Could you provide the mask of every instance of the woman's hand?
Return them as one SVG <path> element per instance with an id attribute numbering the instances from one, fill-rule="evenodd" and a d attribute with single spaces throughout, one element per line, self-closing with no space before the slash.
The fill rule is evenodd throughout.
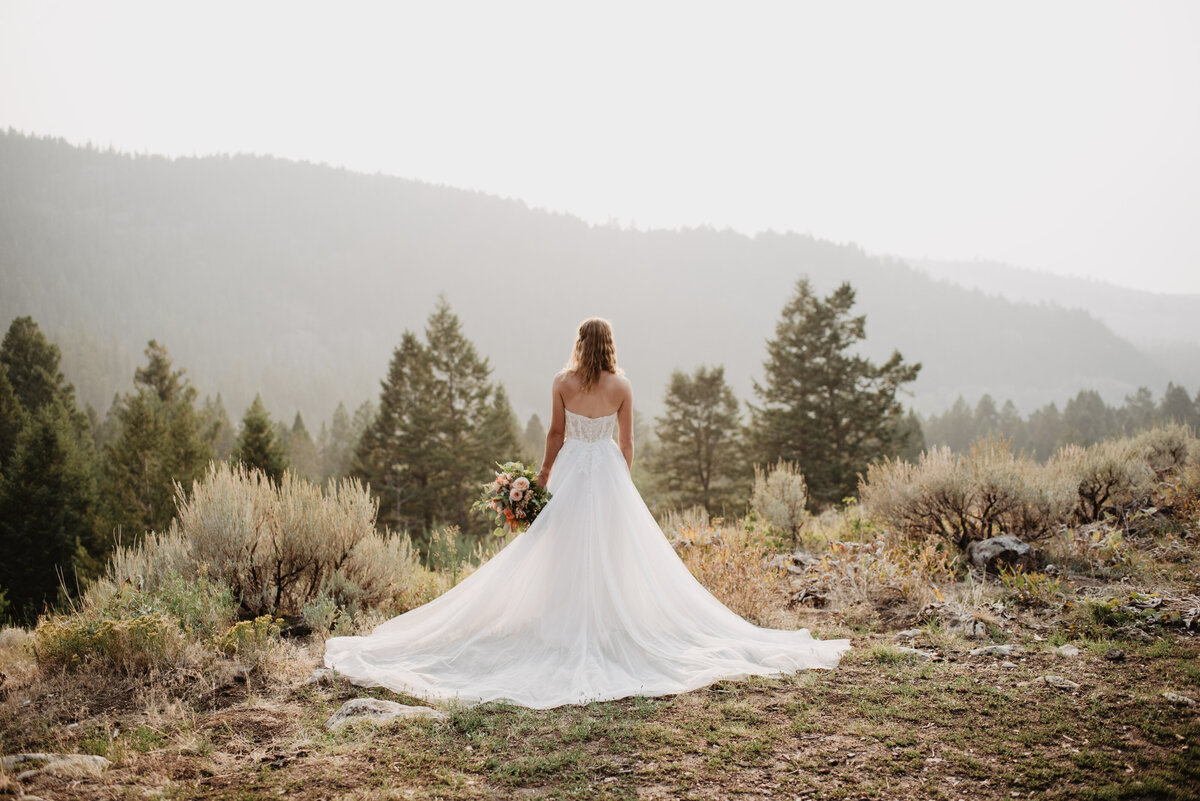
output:
<path id="1" fill-rule="evenodd" d="M 536 483 L 538 486 L 545 487 L 548 481 L 549 477 L 549 471 L 545 469 L 541 469 L 537 475 L 536 479 Z"/>

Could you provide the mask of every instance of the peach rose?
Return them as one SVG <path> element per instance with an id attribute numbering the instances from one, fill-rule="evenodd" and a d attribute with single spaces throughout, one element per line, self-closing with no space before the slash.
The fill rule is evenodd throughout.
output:
<path id="1" fill-rule="evenodd" d="M 523 496 L 523 492 L 520 490 L 515 488 L 510 491 L 509 496 L 511 501 L 516 502 L 520 501 Z"/>
<path id="2" fill-rule="evenodd" d="M 519 476 L 513 482 L 513 488 L 523 492 L 531 487 L 528 479 L 522 476 Z"/>

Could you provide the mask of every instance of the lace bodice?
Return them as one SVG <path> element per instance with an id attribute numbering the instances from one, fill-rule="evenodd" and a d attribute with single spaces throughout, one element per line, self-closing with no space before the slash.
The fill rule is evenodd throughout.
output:
<path id="1" fill-rule="evenodd" d="M 564 409 L 566 416 L 565 438 L 581 440 L 587 442 L 596 442 L 606 440 L 611 440 L 616 421 L 617 412 L 603 417 L 593 418 L 577 414 Z"/>

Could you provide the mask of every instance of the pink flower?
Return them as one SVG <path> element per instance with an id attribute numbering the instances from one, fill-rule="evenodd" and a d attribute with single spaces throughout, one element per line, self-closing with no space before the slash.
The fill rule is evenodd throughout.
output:
<path id="1" fill-rule="evenodd" d="M 519 476 L 513 482 L 513 488 L 522 491 L 522 492 L 526 490 L 530 487 L 530 483 L 528 479 L 522 476 Z"/>
<path id="2" fill-rule="evenodd" d="M 514 502 L 520 501 L 523 496 L 523 492 L 520 490 L 515 488 L 510 491 L 509 496 L 510 500 Z"/>

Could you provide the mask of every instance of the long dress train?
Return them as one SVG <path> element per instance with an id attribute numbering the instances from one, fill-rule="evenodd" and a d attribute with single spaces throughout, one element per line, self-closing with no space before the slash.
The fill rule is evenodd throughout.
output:
<path id="1" fill-rule="evenodd" d="M 616 414 L 594 419 L 567 411 L 565 440 L 555 462 L 548 488 L 554 496 L 530 527 L 460 583 L 433 601 L 382 623 L 367 636 L 330 638 L 326 644 L 325 664 L 361 686 L 382 686 L 429 700 L 457 699 L 469 703 L 499 699 L 538 709 L 626 697 L 674 694 L 749 675 L 781 675 L 803 669 L 835 667 L 849 639 L 814 640 L 807 629 L 779 630 L 756 627 L 723 605 L 693 577 L 666 539 L 631 480 L 624 458 L 612 437 Z"/>

